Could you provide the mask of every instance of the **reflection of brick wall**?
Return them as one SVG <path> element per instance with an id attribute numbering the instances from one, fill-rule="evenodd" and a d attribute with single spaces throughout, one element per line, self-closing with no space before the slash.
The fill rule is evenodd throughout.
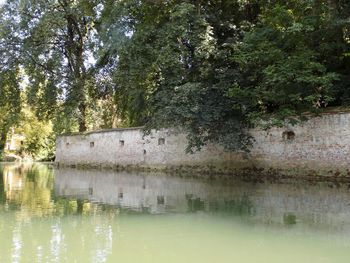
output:
<path id="1" fill-rule="evenodd" d="M 193 209 L 218 212 L 226 207 L 226 212 L 239 213 L 251 213 L 251 220 L 257 219 L 261 222 L 269 222 L 282 223 L 284 216 L 290 214 L 295 215 L 298 221 L 306 224 L 329 225 L 343 227 L 350 223 L 349 191 L 347 187 L 331 188 L 326 184 L 305 185 L 305 181 L 297 181 L 293 183 L 278 184 L 270 183 L 256 184 L 248 183 L 238 180 L 226 181 L 214 180 L 202 180 L 172 176 L 165 176 L 161 173 L 141 173 L 135 174 L 123 172 L 69 169 L 57 169 L 55 173 L 55 194 L 62 197 L 79 198 L 93 202 L 108 204 L 139 211 L 147 211 L 151 213 L 174 212 L 187 212 Z M 199 205 L 194 208 L 196 200 Z M 122 190 L 123 196 L 119 196 Z"/>
<path id="2" fill-rule="evenodd" d="M 316 166 L 333 167 L 346 166 L 350 161 L 350 113 L 346 112 L 338 113 L 326 114 L 309 120 L 297 126 L 287 125 L 283 128 L 273 128 L 268 131 L 254 129 L 250 131 L 255 139 L 255 143 L 248 161 L 241 158 L 241 154 L 224 152 L 221 147 L 213 145 L 208 146 L 200 152 L 195 154 L 185 154 L 186 136 L 182 134 L 174 135 L 169 134 L 166 130 L 155 132 L 148 136 L 143 137 L 141 129 L 119 129 L 68 136 L 60 136 L 57 141 L 56 161 L 65 164 L 142 165 L 147 166 L 210 165 L 226 167 L 244 163 L 267 166 L 287 167 Z"/>

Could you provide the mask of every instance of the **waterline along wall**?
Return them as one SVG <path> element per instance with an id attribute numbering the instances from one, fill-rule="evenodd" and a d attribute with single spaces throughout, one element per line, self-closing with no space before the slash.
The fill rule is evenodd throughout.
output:
<path id="1" fill-rule="evenodd" d="M 226 152 L 222 147 L 215 145 L 209 145 L 200 152 L 193 154 L 186 154 L 185 150 L 187 143 L 185 134 L 171 134 L 168 130 L 154 131 L 149 136 L 144 136 L 141 128 L 116 129 L 61 136 L 57 139 L 56 162 L 60 165 L 78 165 L 120 167 L 138 167 L 159 169 L 181 167 L 193 167 L 200 170 L 214 170 L 225 173 L 246 167 L 279 168 L 287 170 L 297 168 L 333 170 L 339 169 L 345 171 L 350 163 L 350 112 L 324 113 L 319 117 L 315 117 L 296 126 L 288 126 L 281 128 L 276 127 L 266 131 L 254 128 L 250 132 L 255 139 L 255 143 L 248 158 L 244 154 L 236 152 Z"/>

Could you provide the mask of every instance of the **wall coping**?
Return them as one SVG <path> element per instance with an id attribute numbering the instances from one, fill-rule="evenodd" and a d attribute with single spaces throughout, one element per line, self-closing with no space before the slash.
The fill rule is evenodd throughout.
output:
<path id="1" fill-rule="evenodd" d="M 105 129 L 97 130 L 82 132 L 77 132 L 60 134 L 58 137 L 62 137 L 79 136 L 88 135 L 102 133 L 107 133 L 121 131 L 139 130 L 145 129 L 144 128 L 144 126 L 139 126 L 141 127 L 133 127 L 119 128 Z"/>

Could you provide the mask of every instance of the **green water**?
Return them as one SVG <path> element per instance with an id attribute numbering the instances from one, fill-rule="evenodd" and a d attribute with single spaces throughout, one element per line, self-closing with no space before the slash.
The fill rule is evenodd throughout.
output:
<path id="1" fill-rule="evenodd" d="M 163 174 L 132 174 L 107 171 L 88 171 L 69 169 L 56 170 L 46 165 L 4 165 L 0 165 L 0 262 L 140 262 L 247 262 L 268 263 L 295 262 L 302 263 L 321 262 L 341 263 L 350 261 L 350 193 L 348 185 L 334 185 L 330 183 L 320 183 L 308 184 L 304 182 L 274 183 L 264 182 L 254 183 L 237 180 L 203 180 L 171 176 Z"/>

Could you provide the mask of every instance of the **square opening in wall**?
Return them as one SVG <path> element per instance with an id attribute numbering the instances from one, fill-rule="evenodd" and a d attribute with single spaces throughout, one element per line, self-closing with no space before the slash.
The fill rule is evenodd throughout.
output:
<path id="1" fill-rule="evenodd" d="M 164 205 L 165 204 L 165 200 L 164 196 L 157 196 L 157 204 L 160 205 Z"/>
<path id="2" fill-rule="evenodd" d="M 164 145 L 165 143 L 165 138 L 159 138 L 158 141 L 158 145 Z"/>
<path id="3" fill-rule="evenodd" d="M 124 140 L 120 140 L 119 143 L 120 146 L 123 147 L 125 143 L 125 141 Z"/>
<path id="4" fill-rule="evenodd" d="M 285 130 L 282 134 L 282 137 L 284 141 L 286 141 L 290 142 L 294 140 L 295 138 L 295 133 L 293 131 L 289 130 L 286 131 Z"/>
<path id="5" fill-rule="evenodd" d="M 91 148 L 95 146 L 94 142 L 90 142 L 90 146 Z"/>

